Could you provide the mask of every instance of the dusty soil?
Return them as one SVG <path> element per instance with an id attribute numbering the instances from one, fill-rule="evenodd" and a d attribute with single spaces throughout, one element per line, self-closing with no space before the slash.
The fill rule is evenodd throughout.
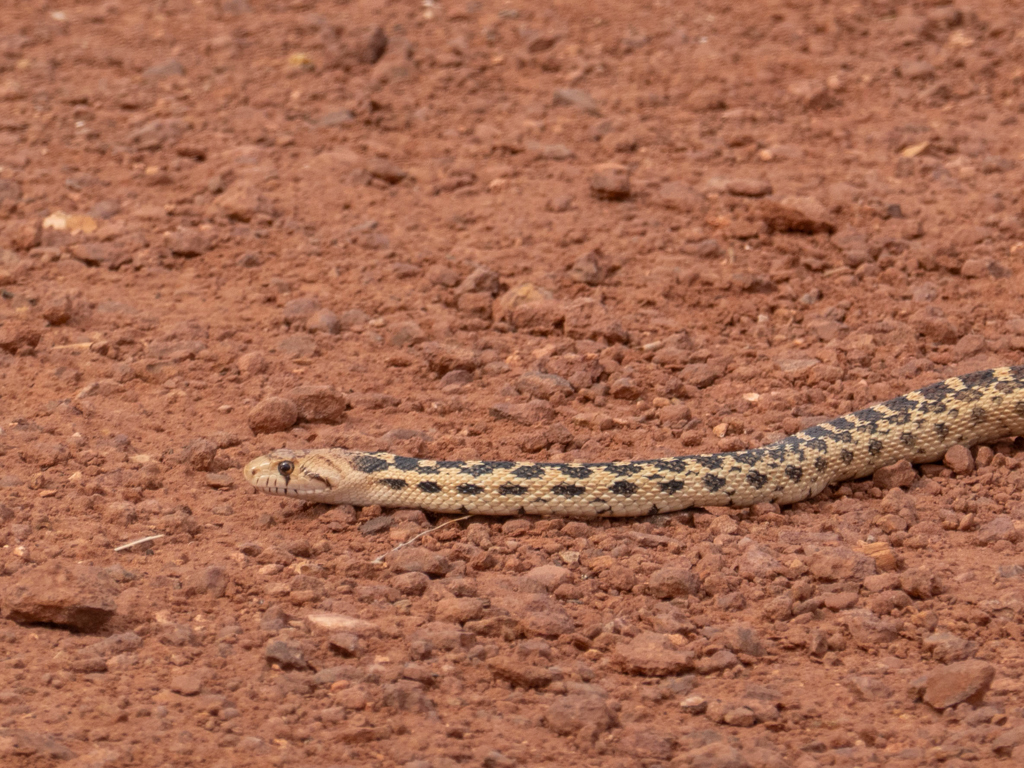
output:
<path id="1" fill-rule="evenodd" d="M 788 509 L 702 510 L 635 521 L 460 520 L 391 551 L 440 522 L 417 511 L 315 507 L 253 493 L 239 468 L 270 448 L 337 445 L 439 458 L 605 460 L 746 448 L 955 373 L 1024 362 L 1021 115 L 1024 111 L 1024 12 L 1007 2 L 774 2 L 331 2 L 327 0 L 118 0 L 96 3 L 25 0 L 0 9 L 0 758 L 5 766 L 524 765 L 706 766 L 1007 765 L 1024 760 L 1023 456 L 1013 442 L 950 454 L 945 463 L 843 485 Z"/>

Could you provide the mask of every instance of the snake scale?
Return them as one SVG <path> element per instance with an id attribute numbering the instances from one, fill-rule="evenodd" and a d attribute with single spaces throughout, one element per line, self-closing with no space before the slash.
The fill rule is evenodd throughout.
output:
<path id="1" fill-rule="evenodd" d="M 584 518 L 641 516 L 703 506 L 748 506 L 761 502 L 792 503 L 814 496 L 830 484 L 863 476 L 904 458 L 916 463 L 936 461 L 953 445 L 970 445 L 1024 433 L 1024 366 L 991 369 L 955 377 L 812 427 L 760 448 L 723 453 L 600 463 L 542 463 L 519 461 L 452 461 L 417 459 L 380 452 L 359 452 L 336 448 L 276 451 L 253 460 L 243 469 L 247 481 L 261 491 L 330 504 L 375 505 L 478 515 L 540 515 Z"/>

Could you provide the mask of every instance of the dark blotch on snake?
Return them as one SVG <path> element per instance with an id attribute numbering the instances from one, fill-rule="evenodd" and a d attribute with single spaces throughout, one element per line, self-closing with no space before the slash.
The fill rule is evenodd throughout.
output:
<path id="1" fill-rule="evenodd" d="M 819 438 L 815 438 L 807 441 L 808 448 L 819 453 L 827 453 L 828 447 L 826 440 Z"/>
<path id="2" fill-rule="evenodd" d="M 659 486 L 662 492 L 670 494 L 674 494 L 680 490 L 685 488 L 685 482 L 674 480 L 660 483 Z"/>
<path id="3" fill-rule="evenodd" d="M 756 489 L 761 489 L 769 480 L 768 476 L 756 470 L 751 470 L 746 476 L 748 483 Z"/>
<path id="4" fill-rule="evenodd" d="M 461 494 L 473 496 L 478 495 L 484 492 L 484 488 L 481 486 L 473 484 L 464 484 L 457 486 L 456 491 Z"/>
<path id="5" fill-rule="evenodd" d="M 355 470 L 366 473 L 373 473 L 385 470 L 391 466 L 387 460 L 368 454 L 358 454 L 352 458 L 351 465 Z"/>
<path id="6" fill-rule="evenodd" d="M 526 486 L 510 484 L 504 484 L 498 487 L 498 493 L 503 496 L 517 496 L 524 495 L 528 490 Z"/>
<path id="7" fill-rule="evenodd" d="M 543 466 L 534 464 L 525 464 L 518 467 L 510 472 L 514 476 L 523 479 L 533 479 L 541 477 L 545 474 L 545 469 Z"/>
<path id="8" fill-rule="evenodd" d="M 441 487 L 437 483 L 428 481 L 419 482 L 417 486 L 422 492 L 431 494 L 441 492 Z"/>
<path id="9" fill-rule="evenodd" d="M 934 403 L 945 399 L 955 391 L 943 382 L 939 382 L 926 386 L 917 392 L 927 401 Z"/>
<path id="10" fill-rule="evenodd" d="M 723 465 L 723 460 L 722 455 L 712 454 L 694 456 L 691 460 L 703 467 L 709 469 L 720 469 Z"/>
<path id="11" fill-rule="evenodd" d="M 711 492 L 716 492 L 726 485 L 726 479 L 725 479 L 716 475 L 707 474 L 703 479 L 704 486 Z"/>
<path id="12" fill-rule="evenodd" d="M 732 455 L 736 462 L 748 466 L 754 466 L 760 463 L 765 453 L 763 449 L 752 449 L 750 450 L 740 451 Z"/>
<path id="13" fill-rule="evenodd" d="M 620 477 L 625 476 L 630 476 L 638 473 L 642 471 L 642 468 L 637 464 L 618 464 L 610 463 L 601 466 L 610 473 Z"/>
<path id="14" fill-rule="evenodd" d="M 985 386 L 996 380 L 994 371 L 990 369 L 987 370 L 977 371 L 959 377 L 966 387 L 972 388 Z"/>
<path id="15" fill-rule="evenodd" d="M 798 483 L 802 478 L 803 470 L 801 467 L 793 465 L 787 465 L 784 470 L 786 476 L 791 480 Z"/>
<path id="16" fill-rule="evenodd" d="M 400 490 L 407 487 L 407 483 L 404 479 L 398 478 L 382 478 L 377 482 L 393 490 Z"/>
<path id="17" fill-rule="evenodd" d="M 583 495 L 586 491 L 585 487 L 565 484 L 560 484 L 552 487 L 551 492 L 564 497 L 573 497 Z"/>
<path id="18" fill-rule="evenodd" d="M 493 473 L 494 467 L 488 462 L 483 462 L 479 464 L 467 464 L 459 468 L 460 473 L 468 475 L 472 477 L 479 477 Z"/>
<path id="19" fill-rule="evenodd" d="M 676 457 L 674 458 L 653 460 L 646 463 L 660 471 L 664 471 L 679 474 L 684 473 L 692 469 L 691 461 L 699 457 Z"/>
<path id="20" fill-rule="evenodd" d="M 591 476 L 592 472 L 591 468 L 584 466 L 560 465 L 558 467 L 562 474 L 570 478 L 577 479 L 585 479 Z"/>
<path id="21" fill-rule="evenodd" d="M 629 496 L 635 494 L 638 489 L 636 484 L 626 481 L 619 480 L 609 486 L 609 490 L 616 495 Z"/>
<path id="22" fill-rule="evenodd" d="M 905 396 L 900 396 L 885 402 L 885 406 L 899 414 L 905 414 L 910 413 L 917 409 L 919 404 Z"/>

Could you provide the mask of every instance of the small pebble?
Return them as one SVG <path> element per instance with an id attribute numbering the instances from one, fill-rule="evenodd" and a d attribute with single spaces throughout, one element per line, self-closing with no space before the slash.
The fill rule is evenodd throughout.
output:
<path id="1" fill-rule="evenodd" d="M 615 163 L 604 163 L 596 167 L 591 178 L 590 187 L 596 197 L 608 200 L 621 200 L 629 197 L 631 193 L 630 180 L 630 171 L 626 166 Z"/>
<path id="2" fill-rule="evenodd" d="M 290 429 L 300 417 L 298 407 L 294 401 L 283 397 L 269 397 L 258 404 L 248 413 L 247 422 L 251 430 L 257 434 L 280 432 Z"/>
<path id="3" fill-rule="evenodd" d="M 973 472 L 975 468 L 975 461 L 970 449 L 962 445 L 954 445 L 949 448 L 944 455 L 943 460 L 943 464 L 951 469 L 958 475 L 969 474 Z"/>

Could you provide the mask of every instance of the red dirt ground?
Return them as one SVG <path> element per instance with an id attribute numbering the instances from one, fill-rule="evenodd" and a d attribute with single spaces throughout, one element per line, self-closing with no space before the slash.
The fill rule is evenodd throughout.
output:
<path id="1" fill-rule="evenodd" d="M 225 0 L 21 1 L 0 9 L 0 751 L 3 766 L 566 766 L 982 766 L 1020 764 L 1024 750 L 1023 456 L 1013 442 L 950 454 L 943 464 L 845 485 L 790 508 L 718 509 L 614 523 L 527 519 L 458 521 L 391 552 L 438 521 L 414 511 L 315 507 L 255 494 L 240 477 L 244 462 L 272 448 L 337 445 L 439 458 L 610 460 L 749 447 L 956 373 L 1023 362 L 1024 10 L 1006 2 L 640 2 Z"/>

